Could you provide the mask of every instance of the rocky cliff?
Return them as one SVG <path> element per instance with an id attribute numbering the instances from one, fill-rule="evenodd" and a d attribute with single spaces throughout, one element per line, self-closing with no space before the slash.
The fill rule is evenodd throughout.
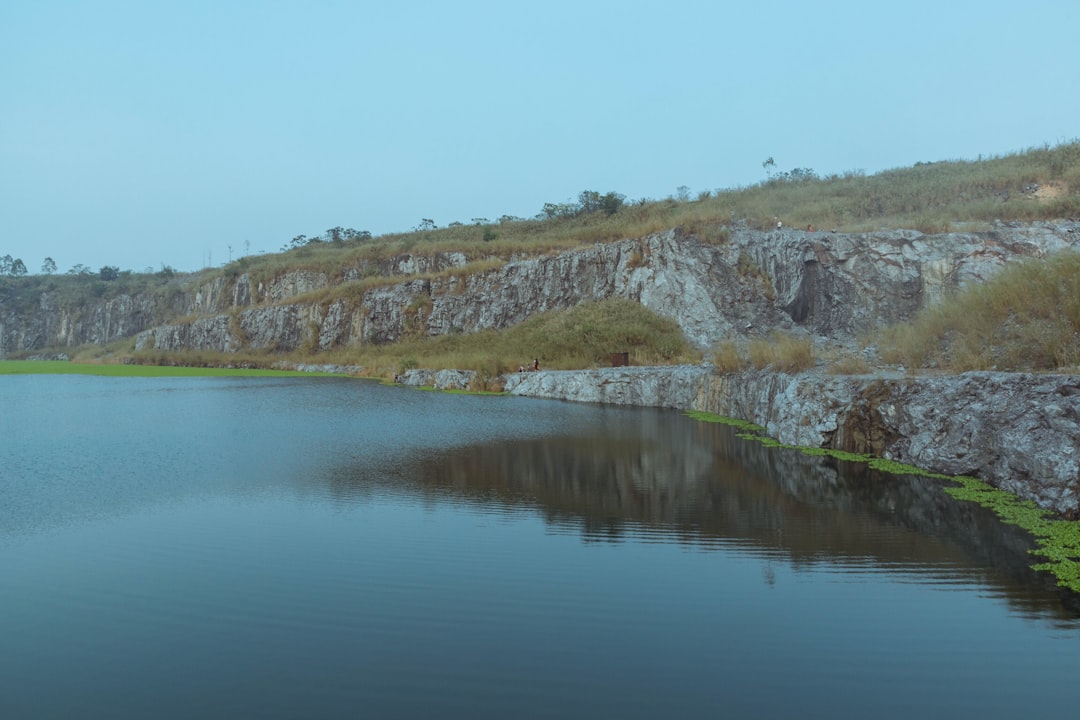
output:
<path id="1" fill-rule="evenodd" d="M 361 261 L 332 276 L 299 268 L 259 282 L 244 272 L 158 295 L 124 295 L 99 302 L 85 299 L 64 304 L 46 291 L 32 308 L 17 308 L 0 296 L 0 356 L 43 348 L 108 342 L 137 334 L 137 347 L 167 350 L 318 350 L 394 341 L 411 334 L 433 335 L 508 327 L 536 313 L 607 298 L 628 298 L 678 322 L 691 341 L 704 348 L 721 339 L 760 334 L 775 328 L 802 329 L 819 337 L 847 342 L 867 330 L 904 319 L 963 284 L 988 277 L 1009 262 L 1080 246 L 1080 222 L 997 228 L 990 232 L 925 235 L 911 230 L 853 234 L 790 230 L 763 232 L 736 225 L 720 243 L 706 243 L 678 229 L 553 255 L 516 260 L 486 272 L 453 274 L 467 263 L 462 253 L 410 253 L 380 261 Z M 402 278 L 399 282 L 363 290 L 358 281 L 373 275 Z M 317 291 L 354 284 L 359 290 L 319 296 Z"/>
<path id="2" fill-rule="evenodd" d="M 425 255 L 408 253 L 377 261 L 364 259 L 342 268 L 337 276 L 301 268 L 288 270 L 260 282 L 245 273 L 218 276 L 203 280 L 201 275 L 163 280 L 158 286 L 136 292 L 120 291 L 108 297 L 98 296 L 108 288 L 90 278 L 65 278 L 70 284 L 65 288 L 50 287 L 60 283 L 46 283 L 32 293 L 23 292 L 18 280 L 0 288 L 0 358 L 17 353 L 70 348 L 84 344 L 106 344 L 158 328 L 176 349 L 216 348 L 228 351 L 244 347 L 299 348 L 295 337 L 270 338 L 276 327 L 279 332 L 290 332 L 289 320 L 310 303 L 293 303 L 293 299 L 340 284 L 354 283 L 373 275 L 390 278 L 442 271 L 467 264 L 464 253 L 436 253 Z M 249 343 L 227 319 L 250 308 L 257 308 L 255 342 Z M 341 338 L 325 339 L 323 350 Z M 230 328 L 235 337 L 227 339 Z"/>
<path id="3" fill-rule="evenodd" d="M 763 232 L 736 227 L 724 243 L 706 244 L 678 230 L 548 256 L 520 260 L 486 272 L 412 279 L 367 291 L 355 298 L 305 303 L 288 300 L 297 294 L 262 292 L 258 296 L 279 300 L 246 306 L 236 302 L 229 306 L 235 322 L 220 315 L 150 329 L 139 335 L 138 346 L 172 350 L 185 348 L 233 351 L 243 347 L 286 350 L 392 342 L 410 334 L 438 334 L 507 328 L 538 312 L 568 308 L 583 302 L 616 297 L 634 300 L 663 316 L 676 320 L 693 342 L 704 348 L 721 339 L 764 333 L 774 328 L 801 328 L 819 337 L 846 341 L 867 330 L 909 318 L 915 311 L 963 284 L 987 278 L 1007 263 L 1080 245 L 1080 224 L 1048 224 L 981 233 L 926 235 L 910 231 L 851 234 L 793 231 Z M 245 288 L 250 282 L 240 275 L 234 287 Z M 207 296 L 230 295 L 219 289 Z"/>

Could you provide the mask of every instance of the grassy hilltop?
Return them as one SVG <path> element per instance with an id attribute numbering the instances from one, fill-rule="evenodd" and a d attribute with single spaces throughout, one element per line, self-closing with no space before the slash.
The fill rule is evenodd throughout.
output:
<path id="1" fill-rule="evenodd" d="M 869 175 L 856 171 L 822 177 L 803 167 L 784 172 L 767 163 L 768 180 L 749 187 L 701 192 L 692 198 L 684 187 L 676 198 L 630 201 L 617 193 L 582 192 L 577 202 L 547 203 L 536 218 L 477 219 L 436 229 L 428 220 L 422 230 L 381 236 L 337 228 L 317 238 L 296 237 L 281 253 L 245 257 L 219 268 L 179 277 L 166 268 L 155 274 L 115 273 L 107 280 L 94 274 L 0 278 L 0 299 L 7 295 L 9 306 L 32 303 L 38 291 L 48 289 L 63 299 L 149 292 L 160 296 L 163 309 L 183 286 L 247 272 L 257 282 L 297 268 L 319 271 L 341 281 L 307 299 L 321 302 L 346 294 L 356 297 L 375 286 L 400 282 L 402 278 L 376 274 L 343 283 L 343 269 L 405 253 L 463 252 L 469 265 L 452 270 L 455 275 L 494 268 L 514 258 L 528 257 L 680 227 L 706 242 L 723 243 L 733 220 L 766 230 L 782 220 L 785 226 L 855 232 L 899 227 L 931 232 L 988 230 L 995 221 L 1028 222 L 1080 217 L 1080 141 L 972 161 L 929 162 Z M 902 327 L 890 329 L 871 341 L 881 343 L 883 359 L 908 366 L 956 370 L 986 367 L 1033 369 L 1075 367 L 1080 361 L 1080 265 L 1075 257 L 1063 257 L 1039 269 L 1019 267 Z M 606 302 L 537 317 L 506 331 L 432 338 L 416 337 L 393 345 L 345 349 L 288 359 L 359 364 L 381 375 L 414 366 L 472 368 L 496 375 L 541 352 L 547 367 L 581 367 L 604 361 L 609 348 L 631 346 L 637 363 L 671 363 L 701 360 L 701 354 L 686 343 L 673 322 L 658 318 L 632 302 Z M 719 348 L 718 365 L 749 363 L 797 369 L 815 361 L 808 347 L 778 342 L 739 357 L 729 348 Z M 136 358 L 144 362 L 176 361 L 197 364 L 244 361 L 263 365 L 281 357 L 196 356 L 164 358 L 148 353 Z M 132 356 L 130 342 L 107 348 L 84 348 L 75 358 Z"/>

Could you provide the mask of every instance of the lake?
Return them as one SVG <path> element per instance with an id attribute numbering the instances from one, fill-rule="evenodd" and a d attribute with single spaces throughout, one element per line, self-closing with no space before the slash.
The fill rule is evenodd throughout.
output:
<path id="1" fill-rule="evenodd" d="M 693 421 L 679 412 L 425 392 L 342 378 L 121 378 L 0 376 L 0 718 L 382 718 L 920 718 L 1070 716 L 1080 707 L 1080 601 L 1028 567 L 1031 538 L 978 507 L 953 500 L 929 479 L 891 475 L 739 439 L 731 428 Z"/>

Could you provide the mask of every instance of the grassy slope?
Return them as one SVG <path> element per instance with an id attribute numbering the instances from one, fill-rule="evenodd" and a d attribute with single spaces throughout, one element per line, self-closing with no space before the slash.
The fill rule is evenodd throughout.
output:
<path id="1" fill-rule="evenodd" d="M 936 233 L 957 228 L 988 227 L 994 221 L 1030 221 L 1080 216 L 1080 141 L 980 160 L 926 163 L 867 176 L 857 171 L 821 178 L 813 177 L 796 181 L 773 179 L 750 187 L 702 193 L 697 200 L 680 202 L 673 199 L 629 202 L 611 216 L 602 212 L 547 220 L 521 220 L 388 235 L 365 241 L 319 242 L 279 254 L 243 258 L 214 273 L 251 273 L 255 279 L 271 277 L 288 269 L 304 268 L 340 276 L 342 268 L 407 252 L 461 252 L 475 261 L 507 260 L 512 256 L 544 254 L 610 240 L 637 237 L 673 227 L 683 227 L 722 240 L 722 228 L 733 220 L 744 220 L 764 230 L 775 225 L 777 218 L 792 227 L 812 226 L 853 232 L 889 228 L 907 228 Z"/>

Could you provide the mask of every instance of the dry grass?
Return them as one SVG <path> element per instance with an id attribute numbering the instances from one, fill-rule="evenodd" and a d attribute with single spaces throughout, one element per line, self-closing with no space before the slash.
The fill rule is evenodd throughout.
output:
<path id="1" fill-rule="evenodd" d="M 729 224 L 740 219 L 762 229 L 773 228 L 778 217 L 789 227 L 816 227 L 858 232 L 886 228 L 909 228 L 930 232 L 947 231 L 958 223 L 990 223 L 995 220 L 1031 221 L 1080 215 L 1080 140 L 974 161 L 928 162 L 867 176 L 857 171 L 820 178 L 812 176 L 796 181 L 772 180 L 743 188 L 701 192 L 695 201 L 658 200 L 630 202 L 611 215 L 599 212 L 571 217 L 521 220 L 384 235 L 373 239 L 314 244 L 278 254 L 240 258 L 219 272 L 234 274 L 247 271 L 262 280 L 290 269 L 304 268 L 339 277 L 343 268 L 407 253 L 461 252 L 474 261 L 547 254 L 612 240 L 641 237 L 677 226 L 711 244 L 726 242 Z"/>
<path id="2" fill-rule="evenodd" d="M 748 353 L 751 364 L 758 369 L 770 368 L 780 372 L 797 372 L 813 367 L 816 362 L 812 340 L 808 338 L 798 337 L 777 331 L 772 333 L 769 340 L 756 340 L 749 343 Z"/>
<path id="3" fill-rule="evenodd" d="M 880 353 L 883 360 L 911 367 L 932 368 L 955 372 L 992 369 L 1020 371 L 1068 369 L 1080 365 L 1080 252 L 1066 251 L 1044 260 L 1031 260 L 1012 265 L 983 284 L 966 288 L 950 299 L 919 314 L 912 322 L 883 330 L 880 341 Z"/>
<path id="4" fill-rule="evenodd" d="M 776 331 L 766 340 L 754 340 L 749 342 L 744 349 L 734 342 L 728 341 L 720 343 L 715 349 L 713 357 L 714 368 L 717 373 L 735 372 L 749 368 L 764 369 L 793 373 L 811 368 L 816 365 L 816 357 L 812 340 L 806 337 Z"/>
<path id="5" fill-rule="evenodd" d="M 725 373 L 737 372 L 749 366 L 749 360 L 740 351 L 737 343 L 730 341 L 726 341 L 719 344 L 714 352 L 713 361 L 715 372 L 722 374 Z"/>
<path id="6" fill-rule="evenodd" d="M 864 359 L 860 357 L 852 355 L 847 355 L 836 358 L 827 364 L 826 370 L 829 374 L 836 375 L 856 375 L 867 374 L 872 371 L 871 365 Z"/>

